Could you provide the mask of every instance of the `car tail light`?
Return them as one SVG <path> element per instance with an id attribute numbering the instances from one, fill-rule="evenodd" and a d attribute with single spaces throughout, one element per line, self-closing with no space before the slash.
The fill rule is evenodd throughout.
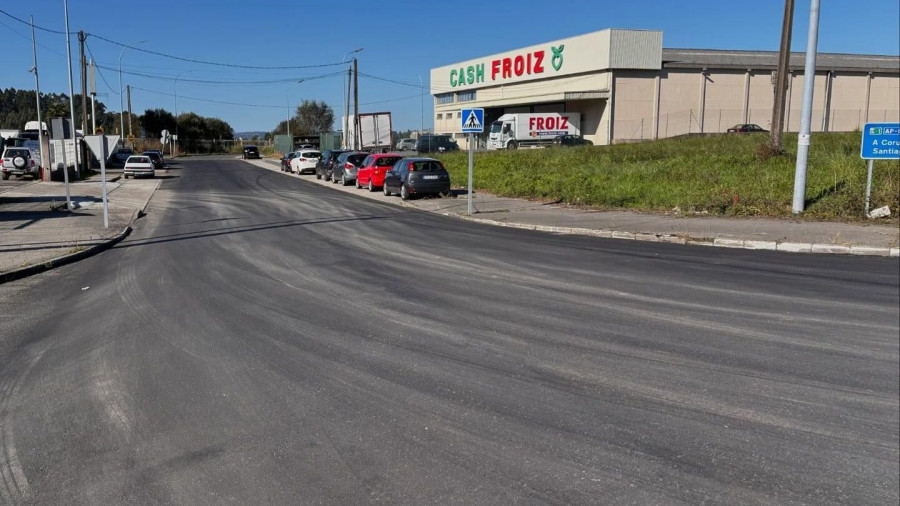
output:
<path id="1" fill-rule="evenodd" d="M 415 164 L 414 162 L 410 162 L 409 161 L 408 166 L 409 171 L 415 171 Z"/>
<path id="2" fill-rule="evenodd" d="M 350 169 L 354 168 L 354 165 L 348 162 L 349 163 L 345 163 L 345 169 Z"/>
<path id="3" fill-rule="evenodd" d="M 299 158 L 299 161 L 304 162 L 306 161 L 306 158 Z"/>

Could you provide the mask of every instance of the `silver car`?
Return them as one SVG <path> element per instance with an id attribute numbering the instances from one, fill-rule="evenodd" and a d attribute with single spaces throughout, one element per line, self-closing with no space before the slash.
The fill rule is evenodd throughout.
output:
<path id="1" fill-rule="evenodd" d="M 396 146 L 396 150 L 401 151 L 412 151 L 416 149 L 416 139 L 409 138 L 405 138 L 398 141 Z"/>
<path id="2" fill-rule="evenodd" d="M 40 168 L 36 162 L 29 149 L 24 147 L 11 147 L 5 149 L 2 156 L 2 180 L 8 180 L 10 176 L 15 175 L 20 177 L 30 175 L 36 180 L 40 174 Z"/>
<path id="3" fill-rule="evenodd" d="M 342 153 L 334 164 L 332 174 L 332 183 L 340 182 L 345 186 L 353 183 L 356 179 L 358 169 L 369 153 L 358 151 L 353 151 Z"/>

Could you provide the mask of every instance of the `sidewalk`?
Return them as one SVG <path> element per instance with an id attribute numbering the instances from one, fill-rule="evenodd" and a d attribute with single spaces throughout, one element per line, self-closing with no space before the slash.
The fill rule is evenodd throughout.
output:
<path id="1" fill-rule="evenodd" d="M 124 237 L 130 230 L 130 226 L 147 204 L 160 183 L 161 179 L 122 180 L 112 176 L 107 182 L 109 228 L 103 228 L 103 211 L 100 177 L 96 175 L 89 180 L 70 182 L 70 194 L 74 209 L 70 212 L 66 210 L 65 185 L 61 182 L 34 182 L 0 190 L 0 282 L 18 278 L 62 263 L 79 259 L 95 252 Z"/>
<path id="2" fill-rule="evenodd" d="M 402 201 L 396 196 L 386 197 L 379 191 L 374 193 L 333 184 L 308 175 L 300 176 L 284 173 L 285 177 L 299 177 L 311 182 L 374 199 L 487 224 L 566 234 L 576 234 L 610 238 L 750 249 L 772 250 L 799 253 L 848 254 L 900 257 L 900 226 L 874 223 L 856 224 L 764 218 L 742 218 L 646 214 L 628 211 L 604 211 L 581 209 L 559 204 L 548 204 L 521 199 L 500 197 L 481 192 L 473 194 L 473 216 L 466 216 L 467 202 L 465 191 L 457 192 L 457 199 L 430 198 Z M 246 161 L 280 173 L 278 160 Z"/>

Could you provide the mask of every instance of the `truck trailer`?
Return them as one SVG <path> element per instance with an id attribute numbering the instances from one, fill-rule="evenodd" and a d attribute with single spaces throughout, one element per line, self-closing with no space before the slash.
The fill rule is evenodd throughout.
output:
<path id="1" fill-rule="evenodd" d="M 551 145 L 556 137 L 566 135 L 580 136 L 580 113 L 516 113 L 503 115 L 491 124 L 490 132 L 487 147 L 494 150 L 503 149 L 516 149 L 520 147 L 535 147 Z"/>

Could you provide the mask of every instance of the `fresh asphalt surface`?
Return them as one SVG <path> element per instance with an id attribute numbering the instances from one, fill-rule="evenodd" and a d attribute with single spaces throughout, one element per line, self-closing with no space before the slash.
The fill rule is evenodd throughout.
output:
<path id="1" fill-rule="evenodd" d="M 557 235 L 481 225 L 359 198 L 233 159 L 187 160 L 162 183 L 130 238 L 96 257 L 0 287 L 0 503 L 59 504 L 323 504 L 495 504 L 528 503 L 577 504 L 897 504 L 898 495 L 898 313 L 900 277 L 897 259 L 787 254 Z"/>

